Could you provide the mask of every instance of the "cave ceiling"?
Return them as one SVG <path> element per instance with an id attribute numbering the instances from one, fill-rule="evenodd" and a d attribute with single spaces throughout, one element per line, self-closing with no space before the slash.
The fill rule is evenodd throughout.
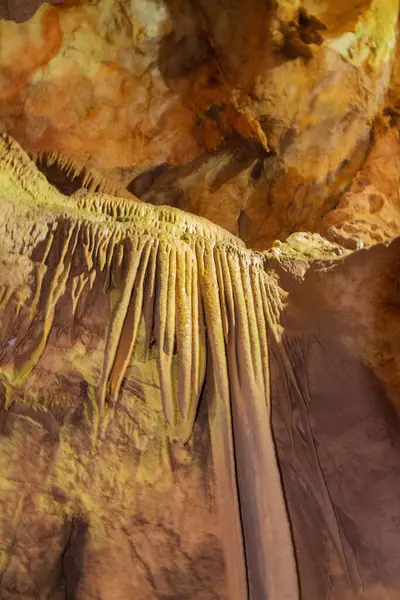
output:
<path id="1" fill-rule="evenodd" d="M 4 0 L 0 6 L 0 129 L 15 138 L 59 189 L 68 195 L 83 187 L 156 204 L 167 204 L 206 218 L 239 236 L 249 247 L 262 251 L 296 231 L 319 233 L 351 250 L 395 238 L 400 228 L 398 189 L 399 158 L 397 28 L 399 0 L 327 1 L 311 0 L 243 1 L 119 0 L 71 0 L 50 4 L 31 1 L 17 2 Z"/>

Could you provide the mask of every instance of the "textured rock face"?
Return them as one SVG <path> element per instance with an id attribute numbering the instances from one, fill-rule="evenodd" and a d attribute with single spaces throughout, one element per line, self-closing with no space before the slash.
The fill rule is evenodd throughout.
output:
<path id="1" fill-rule="evenodd" d="M 400 224 L 399 201 L 399 156 L 400 146 L 399 133 L 397 127 L 385 127 L 385 131 L 377 132 L 376 138 L 371 148 L 367 159 L 347 192 L 342 196 L 336 208 L 328 214 L 323 223 L 322 229 L 327 237 L 350 248 L 355 248 L 393 239 L 398 235 Z"/>
<path id="2" fill-rule="evenodd" d="M 4 535 L 3 566 L 5 592 L 49 596 L 68 588 L 69 566 L 64 567 L 64 555 L 70 550 L 64 536 L 78 534 L 88 566 L 79 580 L 78 598 L 97 597 L 96 585 L 103 597 L 138 595 L 145 598 L 160 597 L 299 598 L 293 548 L 270 423 L 267 323 L 273 322 L 273 281 L 263 267 L 263 258 L 244 249 L 243 244 L 221 229 L 169 208 L 160 209 L 107 196 L 80 194 L 69 199 L 56 192 L 17 146 L 4 137 L 1 151 L 2 235 L 4 242 L 4 269 L 16 274 L 2 281 L 2 351 L 1 362 L 4 476 L 11 486 L 3 498 Z M 18 533 L 20 516 L 28 520 L 23 532 L 37 526 L 50 508 L 53 549 L 40 561 L 44 546 L 34 538 L 32 551 Z M 31 489 L 25 510 L 23 495 L 13 483 L 21 462 L 23 471 L 15 478 Z M 221 544 L 226 566 L 225 582 L 222 556 L 204 581 L 200 570 L 221 554 Z M 190 581 L 175 582 L 174 570 L 192 571 Z M 21 428 L 29 446 L 30 460 L 23 462 L 24 445 L 20 444 Z M 109 575 L 92 585 L 99 570 L 108 561 Z M 166 555 L 161 563 L 151 547 L 159 541 Z M 126 577 L 133 563 L 133 578 L 119 584 L 116 568 Z M 66 526 L 67 516 L 80 518 L 78 525 Z M 21 543 L 23 556 L 13 548 Z M 24 573 L 24 555 L 29 565 Z"/>
<path id="3" fill-rule="evenodd" d="M 237 239 L 208 222 L 168 208 L 159 208 L 100 194 L 76 194 L 68 198 L 53 189 L 17 145 L 4 136 L 0 153 L 1 237 L 1 434 L 1 597 L 12 600 L 27 596 L 53 599 L 182 598 L 354 599 L 360 595 L 371 600 L 396 599 L 400 590 L 397 554 L 400 495 L 398 424 L 393 407 L 398 405 L 397 350 L 400 321 L 393 303 L 398 302 L 397 242 L 354 254 L 317 236 L 299 235 L 265 253 L 252 253 Z M 346 326 L 351 305 L 351 327 Z"/>
<path id="4" fill-rule="evenodd" d="M 281 317 L 283 332 L 281 343 L 270 347 L 274 430 L 293 529 L 303 598 L 343 598 L 394 599 L 399 596 L 398 545 L 399 483 L 399 421 L 393 407 L 398 396 L 397 340 L 399 331 L 398 290 L 398 240 L 388 247 L 379 246 L 330 261 L 322 256 L 306 270 L 305 263 L 310 261 L 310 240 L 302 240 L 305 253 L 300 259 L 299 242 L 295 260 L 282 248 L 281 257 L 286 266 L 279 274 L 280 285 L 289 293 Z M 288 260 L 292 262 L 292 269 L 287 268 Z M 340 550 L 332 555 L 332 548 Z"/>
<path id="5" fill-rule="evenodd" d="M 308 0 L 188 2 L 172 0 L 21 2 L 0 2 L 0 130 L 16 138 L 24 150 L 5 134 L 0 141 L 0 598 L 7 600 L 229 599 L 236 600 L 397 600 L 400 596 L 398 547 L 400 543 L 399 318 L 399 152 L 398 0 L 349 2 Z"/>
<path id="6" fill-rule="evenodd" d="M 119 195 L 125 187 L 148 202 L 168 204 L 207 218 L 235 233 L 254 249 L 268 249 L 275 238 L 284 239 L 293 231 L 325 231 L 333 225 L 337 241 L 351 237 L 354 227 L 365 245 L 376 242 L 375 225 L 388 227 L 387 237 L 398 231 L 398 206 L 390 197 L 381 217 L 375 200 L 370 227 L 363 226 L 369 200 L 343 198 L 371 148 L 371 126 L 386 104 L 396 107 L 397 74 L 396 49 L 398 0 L 351 2 L 316 2 L 309 0 L 250 1 L 196 2 L 141 0 L 118 2 L 99 0 L 91 2 L 66 2 L 61 5 L 43 4 L 29 22 L 19 4 L 8 3 L 8 16 L 22 22 L 0 21 L 0 120 L 3 129 L 15 137 L 25 149 L 47 162 L 40 153 L 57 151 L 60 163 L 76 173 L 96 169 L 92 185 Z M 363 183 L 357 194 L 370 196 Z M 338 213 L 328 214 L 339 202 Z M 385 195 L 384 183 L 376 195 Z M 100 180 L 105 175 L 109 185 Z"/>

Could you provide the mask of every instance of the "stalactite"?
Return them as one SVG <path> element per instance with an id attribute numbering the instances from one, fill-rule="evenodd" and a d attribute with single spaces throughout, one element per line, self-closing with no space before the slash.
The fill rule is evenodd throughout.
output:
<path id="1" fill-rule="evenodd" d="M 18 325 L 18 336 L 32 337 L 25 351 L 17 353 L 13 363 L 1 363 L 1 378 L 15 388 L 22 388 L 42 356 L 53 325 L 58 303 L 67 299 L 74 316 L 85 287 L 103 281 L 110 302 L 102 370 L 94 398 L 101 434 L 107 435 L 107 423 L 115 409 L 136 342 L 140 321 L 144 319 L 147 347 L 154 340 L 157 350 L 161 397 L 169 438 L 178 443 L 185 443 L 191 435 L 203 386 L 209 403 L 209 423 L 218 499 L 228 572 L 229 599 L 236 600 L 267 598 L 271 600 L 296 600 L 299 596 L 292 543 L 272 436 L 270 418 L 267 330 L 271 320 L 271 281 L 263 266 L 262 256 L 248 252 L 236 238 L 210 223 L 169 208 L 148 206 L 99 194 L 82 194 L 66 198 L 54 191 L 13 142 L 3 137 L 0 149 L 0 193 L 22 213 L 34 209 L 47 211 L 47 240 L 38 270 L 36 294 L 25 309 L 29 317 Z M 32 321 L 39 316 L 38 329 L 33 333 Z M 28 193 L 27 177 L 32 174 L 33 183 Z M 79 273 L 75 275 L 72 266 L 79 263 Z"/>
<path id="2" fill-rule="evenodd" d="M 83 187 L 92 192 L 97 192 L 109 195 L 113 195 L 124 198 L 132 199 L 133 195 L 124 187 L 110 177 L 105 176 L 94 168 L 88 166 L 87 162 L 65 155 L 61 152 L 51 151 L 52 152 L 40 151 L 42 152 L 30 154 L 31 159 L 40 167 L 48 167 L 57 166 L 70 178 L 83 177 Z"/>

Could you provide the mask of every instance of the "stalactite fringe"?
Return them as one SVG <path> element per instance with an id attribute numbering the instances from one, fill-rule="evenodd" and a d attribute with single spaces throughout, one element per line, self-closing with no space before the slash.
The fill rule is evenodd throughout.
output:
<path id="1" fill-rule="evenodd" d="M 109 415 L 108 408 L 116 406 L 136 342 L 140 323 L 144 320 L 148 346 L 153 339 L 156 345 L 162 403 L 170 439 L 184 444 L 191 436 L 204 383 L 209 405 L 209 419 L 221 522 L 228 568 L 229 599 L 236 600 L 267 598 L 271 600 L 297 600 L 299 595 L 293 549 L 271 429 L 267 334 L 272 312 L 270 301 L 272 281 L 264 266 L 263 254 L 249 252 L 237 238 L 211 223 L 170 208 L 149 206 L 102 194 L 78 194 L 73 197 L 64 197 L 53 189 L 15 142 L 3 136 L 0 141 L 0 201 L 4 211 L 11 206 L 31 225 L 26 238 L 33 239 L 39 223 L 42 230 L 41 241 L 28 251 L 36 274 L 34 291 L 20 316 L 10 310 L 17 289 L 9 298 L 0 315 L 8 325 L 3 330 L 16 341 L 11 347 L 4 338 L 0 355 L 0 374 L 8 389 L 23 387 L 43 356 L 59 307 L 79 318 L 82 300 L 100 281 L 110 302 L 102 369 L 95 394 L 100 420 Z M 6 230 L 10 239 L 16 238 L 20 223 L 9 223 Z"/>

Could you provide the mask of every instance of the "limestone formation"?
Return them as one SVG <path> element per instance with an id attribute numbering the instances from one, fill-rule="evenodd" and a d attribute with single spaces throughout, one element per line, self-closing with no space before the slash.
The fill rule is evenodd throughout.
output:
<path id="1" fill-rule="evenodd" d="M 0 0 L 0 600 L 390 600 L 400 598 L 400 461 L 399 110 L 398 0 L 273 0 L 215 0 L 68 0 L 57 2 Z"/>
<path id="2" fill-rule="evenodd" d="M 385 579 L 366 568 L 367 580 L 357 557 L 358 548 L 348 538 L 321 463 L 326 449 L 315 446 L 313 425 L 307 416 L 308 399 L 296 348 L 302 353 L 301 331 L 293 342 L 290 326 L 307 327 L 300 317 L 284 317 L 306 277 L 313 281 L 331 264 L 324 281 L 305 288 L 317 298 L 312 306 L 329 307 L 331 285 L 345 277 L 353 256 L 322 239 L 294 238 L 289 246 L 276 245 L 270 253 L 249 252 L 238 239 L 211 223 L 170 208 L 157 207 L 101 194 L 61 195 L 38 170 L 15 142 L 3 135 L 0 158 L 1 228 L 2 243 L 1 300 L 2 465 L 1 588 L 3 598 L 36 597 L 63 598 L 72 593 L 79 599 L 127 597 L 260 598 L 325 598 L 327 580 L 320 574 L 311 576 L 304 521 L 292 489 L 294 480 L 311 500 L 299 500 L 304 510 L 310 502 L 324 539 L 317 541 L 330 558 L 317 567 L 327 569 L 331 598 L 352 598 L 366 586 L 370 598 L 379 598 Z M 342 342 L 342 352 L 354 352 L 381 377 L 380 366 L 364 355 L 355 315 L 354 328 Z M 381 277 L 388 278 L 394 249 L 382 249 L 367 262 L 381 261 Z M 274 440 L 271 425 L 270 385 L 278 401 Z M 345 283 L 334 311 L 339 315 L 347 289 Z M 289 387 L 291 409 L 285 402 L 284 380 Z M 159 560 L 155 544 L 160 543 L 166 554 Z M 285 435 L 285 426 L 291 430 L 292 450 Z M 187 569 L 190 577 L 176 575 L 176 569 Z M 371 291 L 370 310 L 379 310 Z M 273 364 L 273 376 L 280 380 L 270 382 L 269 364 Z M 398 356 L 393 345 L 386 359 Z M 208 560 L 214 564 L 206 574 Z"/>
<path id="3" fill-rule="evenodd" d="M 91 502 L 99 503 L 98 543 L 105 543 L 103 495 L 91 499 L 90 475 L 86 482 L 88 499 L 80 498 L 80 474 L 70 472 L 72 460 L 93 462 L 123 425 L 128 444 L 138 442 L 151 465 L 160 450 L 168 462 L 169 444 L 183 446 L 192 436 L 201 393 L 208 406 L 209 429 L 219 527 L 226 563 L 228 598 L 262 597 L 295 599 L 299 597 L 293 550 L 270 423 L 267 324 L 277 319 L 270 277 L 263 270 L 263 257 L 246 251 L 240 242 L 217 227 L 170 209 L 160 209 L 103 195 L 77 195 L 68 199 L 54 190 L 14 142 L 4 136 L 1 151 L 1 214 L 4 268 L 11 268 L 11 277 L 2 279 L 2 332 L 1 379 L 4 391 L 4 417 L 15 402 L 34 411 L 80 410 L 80 423 L 61 433 L 59 456 L 48 467 L 47 481 L 57 488 L 68 505 L 71 488 L 77 487 L 75 500 L 91 513 Z M 125 465 L 134 482 L 146 477 L 140 452 L 138 464 Z M 147 416 L 147 431 L 140 432 L 140 414 L 135 407 L 140 397 Z M 11 528 L 3 562 L 6 571 L 9 566 L 8 551 L 16 532 Z M 117 445 L 108 449 L 116 461 L 115 453 L 127 453 Z M 24 274 L 19 276 L 19 254 L 23 255 Z M 116 465 L 115 484 L 124 493 Z M 146 438 L 153 438 L 158 452 L 152 451 Z M 35 429 L 36 419 L 31 415 L 27 418 Z M 13 507 L 6 500 L 4 515 Z M 14 435 L 4 443 L 13 446 Z M 147 520 L 146 504 L 141 511 Z M 82 437 L 75 450 L 76 436 Z M 44 592 L 30 588 L 30 594 Z"/>
<path id="4" fill-rule="evenodd" d="M 372 201 L 373 218 L 366 229 L 364 223 L 370 195 L 367 183 L 358 184 L 357 200 L 350 201 L 347 195 L 372 146 L 379 148 L 382 142 L 371 139 L 374 122 L 386 111 L 396 114 L 398 67 L 397 32 L 398 0 L 328 1 L 303 0 L 186 2 L 179 0 L 73 0 L 49 4 L 25 4 L 8 0 L 4 14 L 9 19 L 0 21 L 0 128 L 14 137 L 35 158 L 53 163 L 59 155 L 61 165 L 73 165 L 74 172 L 86 172 L 96 190 L 126 196 L 126 188 L 148 202 L 168 204 L 207 218 L 232 231 L 254 249 L 268 249 L 276 238 L 282 240 L 295 231 L 325 232 L 332 227 L 329 238 L 354 246 L 357 237 L 366 245 L 380 240 L 375 228 L 380 220 L 388 227 L 387 236 L 398 235 L 398 203 L 388 197 L 381 216 L 381 200 Z M 386 197 L 385 182 L 379 179 L 375 197 Z M 379 160 L 379 151 L 372 151 L 368 168 L 373 170 L 373 154 Z M 393 124 L 393 138 L 397 135 L 397 125 Z"/>

